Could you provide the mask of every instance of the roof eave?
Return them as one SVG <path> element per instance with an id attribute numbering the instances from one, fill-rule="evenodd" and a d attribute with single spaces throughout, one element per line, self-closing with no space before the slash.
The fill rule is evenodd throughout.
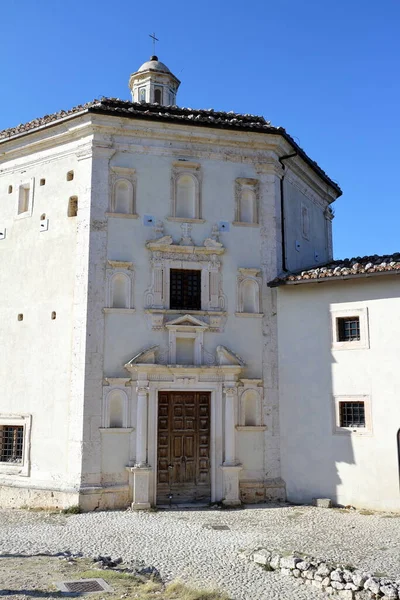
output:
<path id="1" fill-rule="evenodd" d="M 6 143 L 30 134 L 36 133 L 48 128 L 59 125 L 63 123 L 83 115 L 89 113 L 89 109 L 88 108 L 81 111 L 61 118 L 29 130 L 20 132 L 14 135 L 0 139 L 0 144 Z"/>
<path id="2" fill-rule="evenodd" d="M 272 281 L 268 283 L 268 287 L 272 288 L 279 287 L 285 285 L 292 285 L 315 284 L 326 283 L 338 281 L 350 280 L 364 278 L 368 278 L 380 276 L 400 275 L 400 269 L 395 270 L 380 271 L 367 273 L 359 273 L 346 275 L 336 276 L 335 275 L 327 277 L 316 278 L 312 278 L 301 280 L 284 280 Z"/>

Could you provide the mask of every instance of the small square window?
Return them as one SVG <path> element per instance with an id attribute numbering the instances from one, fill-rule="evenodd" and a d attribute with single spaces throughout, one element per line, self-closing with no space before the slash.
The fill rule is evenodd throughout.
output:
<path id="1" fill-rule="evenodd" d="M 369 349 L 368 307 L 364 306 L 359 306 L 355 307 L 352 303 L 336 304 L 331 306 L 332 349 L 335 350 L 352 350 Z"/>
<path id="2" fill-rule="evenodd" d="M 23 459 L 23 446 L 24 426 L 14 426 L 4 425 L 0 427 L 0 462 L 7 463 L 22 463 Z"/>
<path id="3" fill-rule="evenodd" d="M 351 342 L 360 340 L 360 320 L 358 316 L 356 317 L 342 317 L 337 319 L 338 339 L 339 342 Z"/>
<path id="4" fill-rule="evenodd" d="M 366 426 L 365 417 L 365 406 L 364 402 L 339 402 L 340 427 L 348 427 L 353 428 L 364 427 Z"/>
<path id="5" fill-rule="evenodd" d="M 333 432 L 337 434 L 346 434 L 367 436 L 372 434 L 372 423 L 371 400 L 369 396 L 365 395 L 351 396 L 333 396 L 334 410 L 334 425 Z"/>
<path id="6" fill-rule="evenodd" d="M 189 310 L 201 310 L 201 270 L 170 269 L 170 309 Z"/>
<path id="7" fill-rule="evenodd" d="M 43 178 L 41 179 L 40 180 L 40 186 L 44 186 L 46 182 L 47 181 Z"/>
<path id="8" fill-rule="evenodd" d="M 0 474 L 12 474 L 20 476 L 29 476 L 30 470 L 30 443 L 31 421 L 31 415 L 12 415 L 0 414 Z"/>
<path id="9" fill-rule="evenodd" d="M 74 178 L 74 171 L 68 171 L 66 177 L 67 181 L 72 181 Z"/>
<path id="10" fill-rule="evenodd" d="M 8 194 L 11 194 L 13 191 L 13 187 L 14 186 L 10 185 L 8 187 Z"/>

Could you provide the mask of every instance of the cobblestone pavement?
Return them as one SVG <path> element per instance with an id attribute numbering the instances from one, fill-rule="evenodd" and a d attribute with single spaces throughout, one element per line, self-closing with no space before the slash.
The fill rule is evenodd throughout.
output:
<path id="1" fill-rule="evenodd" d="M 192 585 L 225 590 L 233 599 L 288 600 L 322 599 L 324 595 L 314 587 L 302 585 L 277 573 L 268 573 L 240 556 L 240 551 L 260 546 L 281 551 L 298 551 L 390 576 L 400 577 L 400 515 L 328 509 L 266 505 L 239 510 L 178 510 L 151 512 L 120 511 L 66 515 L 14 510 L 0 510 L 0 554 L 35 554 L 41 552 L 55 553 L 61 551 L 81 552 L 86 556 L 102 554 L 157 568 L 165 580 L 180 578 Z"/>

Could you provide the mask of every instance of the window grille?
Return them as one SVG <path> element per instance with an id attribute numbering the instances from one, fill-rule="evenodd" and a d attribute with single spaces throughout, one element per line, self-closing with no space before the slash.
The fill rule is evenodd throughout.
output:
<path id="1" fill-rule="evenodd" d="M 344 318 L 338 318 L 338 342 L 345 342 L 360 341 L 360 322 L 359 317 L 348 317 Z"/>
<path id="2" fill-rule="evenodd" d="M 170 274 L 170 309 L 201 310 L 201 270 L 196 270 L 171 269 Z"/>
<path id="3" fill-rule="evenodd" d="M 15 463 L 22 463 L 23 453 L 23 433 L 24 429 L 23 426 L 0 426 L 0 462 Z"/>
<path id="4" fill-rule="evenodd" d="M 365 407 L 364 402 L 340 402 L 340 426 L 342 427 L 357 428 L 366 426 L 365 419 Z"/>

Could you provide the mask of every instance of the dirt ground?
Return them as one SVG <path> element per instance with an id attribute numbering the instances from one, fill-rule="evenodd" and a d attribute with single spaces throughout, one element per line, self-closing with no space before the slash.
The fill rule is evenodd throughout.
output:
<path id="1" fill-rule="evenodd" d="M 228 600 L 227 597 L 214 592 L 200 591 L 191 589 L 179 582 L 174 582 L 166 587 L 157 580 L 134 575 L 123 571 L 125 565 L 119 565 L 120 570 L 95 568 L 93 560 L 81 558 L 69 559 L 44 555 L 27 556 L 23 555 L 0 555 L 0 596 L 9 597 L 13 600 L 27 600 L 31 598 L 48 598 L 79 597 L 80 594 L 57 591 L 56 582 L 90 578 L 103 578 L 111 587 L 114 592 L 101 592 L 86 594 L 99 600 L 123 600 Z"/>

